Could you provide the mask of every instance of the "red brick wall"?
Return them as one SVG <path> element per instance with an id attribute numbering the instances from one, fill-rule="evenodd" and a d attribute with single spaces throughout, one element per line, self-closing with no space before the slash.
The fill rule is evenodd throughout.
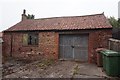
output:
<path id="1" fill-rule="evenodd" d="M 40 32 L 39 41 L 39 45 L 41 49 L 40 51 L 46 56 L 44 57 L 51 58 L 58 59 L 58 33 L 52 32 L 42 32 L 41 34 Z"/>
<path id="2" fill-rule="evenodd" d="M 2 51 L 3 56 L 8 57 L 6 56 L 10 56 L 11 50 L 11 34 L 9 33 L 7 33 L 3 35 L 3 40 L 4 42 L 2 46 L 4 47 L 2 49 L 3 53 Z"/>
<path id="3" fill-rule="evenodd" d="M 20 57 L 25 58 L 29 56 L 30 55 L 25 55 L 29 53 L 35 54 L 34 55 L 34 56 L 36 55 L 35 59 L 39 58 L 40 56 L 47 58 L 49 58 L 58 59 L 59 49 L 59 33 L 57 32 L 40 32 L 39 35 L 39 45 L 37 46 L 23 46 L 22 41 L 23 32 L 20 33 L 16 32 L 17 33 L 12 33 L 13 37 L 12 51 L 12 55 L 15 57 Z M 108 48 L 107 47 L 108 38 L 111 37 L 111 30 L 109 29 L 107 30 L 97 30 L 91 31 L 93 30 L 87 31 L 83 31 L 82 33 L 89 33 L 88 52 L 89 57 L 88 59 L 90 63 L 96 63 L 96 54 L 95 49 L 99 48 L 100 47 Z M 5 33 L 3 37 L 4 41 L 4 54 L 5 54 L 9 55 L 10 53 L 11 43 L 10 45 L 11 41 L 11 35 L 7 33 Z M 80 33 L 82 32 L 78 31 Z M 73 32 L 72 32 L 73 34 L 75 33 Z M 30 59 L 32 59 L 31 57 Z"/>
<path id="4" fill-rule="evenodd" d="M 39 45 L 35 46 L 24 46 L 22 42 L 23 34 L 25 33 L 22 33 L 18 32 L 20 33 L 15 32 L 17 33 L 12 33 L 12 55 L 13 57 L 22 58 L 26 58 L 24 59 L 28 58 L 32 59 L 29 57 L 36 56 L 36 58 L 33 59 L 37 59 L 38 56 L 39 59 L 41 55 L 41 59 L 44 55 L 45 58 L 50 58 L 57 59 L 58 57 L 58 33 L 52 32 L 40 32 L 39 35 Z M 10 33 L 4 33 L 4 39 L 3 37 L 4 41 L 4 45 L 3 48 L 4 46 L 4 51 L 3 51 L 6 56 L 10 56 L 11 48 L 11 37 Z M 31 56 L 29 55 L 30 53 L 31 55 Z"/>
<path id="5" fill-rule="evenodd" d="M 98 31 L 94 31 L 89 34 L 89 53 L 88 51 L 89 55 L 89 62 L 92 63 L 96 63 L 96 50 L 95 52 L 96 49 L 101 47 L 104 48 L 108 48 L 108 40 L 112 35 L 112 30 L 96 30 Z"/>

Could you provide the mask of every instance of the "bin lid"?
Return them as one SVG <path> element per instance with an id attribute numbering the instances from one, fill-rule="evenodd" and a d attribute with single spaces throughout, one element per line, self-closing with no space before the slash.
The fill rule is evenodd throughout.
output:
<path id="1" fill-rule="evenodd" d="M 120 56 L 120 53 L 116 52 L 117 51 L 107 50 L 103 50 L 99 52 L 101 52 L 101 53 L 107 56 Z"/>
<path id="2" fill-rule="evenodd" d="M 105 50 L 107 49 L 103 48 L 98 48 L 94 51 L 96 51 L 98 55 L 99 52 L 101 55 L 100 51 Z"/>

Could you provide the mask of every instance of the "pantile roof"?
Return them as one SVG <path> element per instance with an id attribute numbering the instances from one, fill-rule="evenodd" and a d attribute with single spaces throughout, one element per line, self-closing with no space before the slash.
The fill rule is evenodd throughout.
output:
<path id="1" fill-rule="evenodd" d="M 112 28 L 112 27 L 109 22 L 107 18 L 105 17 L 103 13 L 101 14 L 87 15 L 83 16 L 79 16 L 65 17 L 56 17 L 50 18 L 34 19 L 30 19 L 22 21 L 13 26 L 6 30 L 4 31 L 29 31 L 33 30 L 31 31 L 38 30 L 73 30 L 88 29 L 95 29 L 108 28 Z"/>

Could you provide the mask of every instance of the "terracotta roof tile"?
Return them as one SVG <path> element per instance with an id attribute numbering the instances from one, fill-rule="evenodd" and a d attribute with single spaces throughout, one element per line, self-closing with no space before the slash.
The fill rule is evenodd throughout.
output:
<path id="1" fill-rule="evenodd" d="M 87 29 L 92 29 L 107 28 L 112 28 L 112 27 L 109 23 L 105 16 L 103 15 L 105 14 L 96 14 L 94 15 L 79 16 L 67 17 L 62 17 L 48 18 L 38 19 L 34 19 L 22 21 L 13 26 L 6 30 L 7 31 L 19 31 L 23 30 L 21 31 L 32 30 L 72 30 Z"/>

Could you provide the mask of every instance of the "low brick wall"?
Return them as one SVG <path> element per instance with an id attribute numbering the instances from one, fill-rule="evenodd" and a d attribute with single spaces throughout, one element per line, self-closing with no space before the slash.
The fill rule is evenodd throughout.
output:
<path id="1" fill-rule="evenodd" d="M 112 50 L 119 52 L 120 52 L 120 40 L 115 39 L 111 38 L 109 40 L 109 49 Z"/>

